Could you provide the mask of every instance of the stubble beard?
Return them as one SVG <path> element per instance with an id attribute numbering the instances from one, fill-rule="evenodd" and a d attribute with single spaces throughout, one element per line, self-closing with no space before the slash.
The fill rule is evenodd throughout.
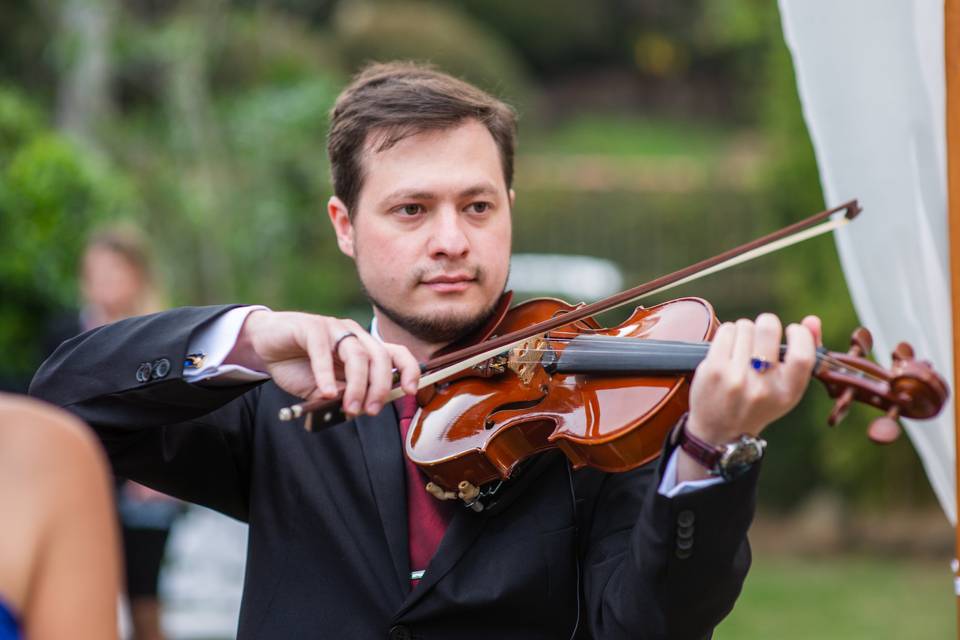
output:
<path id="1" fill-rule="evenodd" d="M 360 278 L 360 284 L 364 295 L 373 306 L 399 327 L 418 339 L 429 344 L 448 344 L 479 329 L 487 323 L 495 312 L 500 296 L 492 300 L 489 305 L 478 313 L 470 316 L 424 314 L 420 315 L 407 313 L 391 306 L 374 296 Z M 476 278 L 478 286 L 487 275 L 482 268 L 477 267 Z M 418 275 L 415 281 L 419 283 L 421 276 Z"/>

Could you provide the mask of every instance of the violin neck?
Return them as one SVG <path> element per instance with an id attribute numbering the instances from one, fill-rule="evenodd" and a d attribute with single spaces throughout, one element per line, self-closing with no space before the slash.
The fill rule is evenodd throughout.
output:
<path id="1" fill-rule="evenodd" d="M 692 373 L 706 356 L 710 343 L 655 340 L 641 340 L 611 336 L 596 336 L 582 335 L 570 341 L 553 366 L 556 372 L 565 374 L 656 375 L 686 375 Z M 781 344 L 780 355 L 781 362 L 786 350 L 786 346 Z M 817 355 L 818 364 L 825 350 L 820 348 Z"/>

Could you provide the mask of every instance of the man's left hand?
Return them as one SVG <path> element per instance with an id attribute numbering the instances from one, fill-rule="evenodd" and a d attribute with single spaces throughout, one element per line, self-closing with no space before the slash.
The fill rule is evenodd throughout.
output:
<path id="1" fill-rule="evenodd" d="M 734 441 L 742 434 L 758 436 L 767 425 L 784 415 L 798 404 L 810 379 L 821 338 L 821 323 L 819 318 L 809 315 L 799 324 L 791 324 L 786 329 L 787 348 L 782 363 L 780 359 L 781 336 L 784 332 L 777 316 L 765 312 L 754 321 L 742 319 L 734 323 L 725 323 L 718 328 L 706 357 L 696 370 L 690 390 L 690 413 L 686 427 L 690 433 L 711 444 L 720 446 Z M 678 466 L 678 482 L 706 478 L 709 472 L 682 450 Z M 758 371 L 752 365 L 752 359 L 759 359 L 770 363 L 768 370 Z"/>

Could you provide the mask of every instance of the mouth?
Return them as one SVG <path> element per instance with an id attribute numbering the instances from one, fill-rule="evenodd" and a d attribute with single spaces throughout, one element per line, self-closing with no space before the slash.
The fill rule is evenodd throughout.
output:
<path id="1" fill-rule="evenodd" d="M 462 273 L 460 274 L 444 274 L 435 276 L 422 280 L 421 283 L 437 293 L 455 293 L 464 291 L 477 281 L 476 276 L 469 274 Z"/>

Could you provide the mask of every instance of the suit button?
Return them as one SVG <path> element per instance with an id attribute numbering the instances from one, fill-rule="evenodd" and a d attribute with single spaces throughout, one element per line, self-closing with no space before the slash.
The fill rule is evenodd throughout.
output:
<path id="1" fill-rule="evenodd" d="M 677 558 L 683 560 L 690 558 L 692 555 L 692 549 L 678 549 L 674 552 Z"/>
<path id="2" fill-rule="evenodd" d="M 694 512 L 690 510 L 684 510 L 678 513 L 677 519 L 677 523 L 682 527 L 688 527 L 694 524 L 695 518 Z"/>
<path id="3" fill-rule="evenodd" d="M 678 550 L 689 551 L 692 549 L 694 542 L 693 538 L 679 538 L 676 542 L 676 547 Z"/>
<path id="4" fill-rule="evenodd" d="M 677 530 L 677 534 L 678 538 L 692 538 L 694 531 L 693 524 L 688 526 L 679 526 Z"/>
<path id="5" fill-rule="evenodd" d="M 159 379 L 167 376 L 170 370 L 170 362 L 167 358 L 162 358 L 154 361 L 153 365 L 152 379 Z"/>
<path id="6" fill-rule="evenodd" d="M 395 625 L 390 630 L 388 636 L 389 640 L 411 640 L 412 635 L 409 629 L 402 625 Z"/>
<path id="7" fill-rule="evenodd" d="M 140 364 L 136 372 L 136 380 L 142 383 L 147 382 L 150 378 L 152 371 L 152 367 L 149 362 L 145 362 Z"/>

